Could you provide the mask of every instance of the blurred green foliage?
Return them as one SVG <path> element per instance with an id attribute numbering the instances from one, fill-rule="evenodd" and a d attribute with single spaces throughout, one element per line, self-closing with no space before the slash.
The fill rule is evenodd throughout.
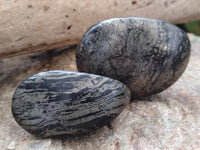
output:
<path id="1" fill-rule="evenodd" d="M 194 21 L 196 22 L 192 22 L 184 24 L 178 25 L 179 27 L 183 29 L 183 30 L 187 32 L 197 34 L 195 35 L 200 35 L 200 21 Z"/>

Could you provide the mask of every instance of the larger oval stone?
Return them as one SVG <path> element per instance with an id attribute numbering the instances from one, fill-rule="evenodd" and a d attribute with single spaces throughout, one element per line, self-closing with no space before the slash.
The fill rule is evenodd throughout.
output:
<path id="1" fill-rule="evenodd" d="M 105 20 L 93 26 L 86 32 L 77 49 L 76 56 L 77 66 L 79 71 L 107 76 L 118 80 L 128 85 L 131 91 L 133 98 L 136 98 L 158 93 L 172 85 L 181 75 L 184 71 L 188 62 L 190 53 L 190 43 L 186 34 L 180 29 L 174 25 L 163 21 L 144 18 L 117 18 L 115 19 Z"/>
<path id="2" fill-rule="evenodd" d="M 129 103 L 130 97 L 130 91 L 124 84 L 119 81 L 100 76 L 89 74 L 75 72 L 61 71 L 50 71 L 46 72 L 43 72 L 36 74 L 22 82 L 17 88 L 13 97 L 12 106 L 12 112 L 15 119 L 19 125 L 29 132 L 37 136 L 46 137 L 68 134 L 66 135 L 73 135 L 86 133 L 104 126 L 121 113 L 125 106 Z"/>

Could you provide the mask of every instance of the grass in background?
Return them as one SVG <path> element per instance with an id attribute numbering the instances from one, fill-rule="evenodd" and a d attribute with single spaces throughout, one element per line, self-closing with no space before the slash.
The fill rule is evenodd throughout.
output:
<path id="1" fill-rule="evenodd" d="M 194 21 L 196 22 L 192 22 L 184 24 L 179 24 L 178 26 L 184 30 L 186 32 L 193 33 L 200 36 L 200 21 Z"/>

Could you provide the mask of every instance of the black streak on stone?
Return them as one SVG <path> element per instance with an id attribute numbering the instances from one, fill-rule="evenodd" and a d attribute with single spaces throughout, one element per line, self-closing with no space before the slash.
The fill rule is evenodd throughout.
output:
<path id="1" fill-rule="evenodd" d="M 75 72 L 63 71 L 50 71 L 46 72 L 42 72 L 31 77 L 22 82 L 17 88 L 13 97 L 12 106 L 12 112 L 15 119 L 19 125 L 29 132 L 37 136 L 45 137 L 63 135 L 72 135 L 83 134 L 97 129 L 107 124 L 123 111 L 124 108 L 128 103 L 130 99 L 130 91 L 124 84 L 119 81 L 95 75 Z"/>
<path id="2" fill-rule="evenodd" d="M 91 27 L 85 34 L 77 48 L 76 56 L 77 66 L 79 71 L 102 75 L 121 81 L 126 84 L 127 84 L 130 89 L 132 94 L 132 98 L 135 98 L 147 96 L 160 92 L 167 88 L 171 85 L 181 76 L 185 69 L 189 59 L 190 51 L 190 43 L 186 34 L 180 29 L 174 25 L 163 21 L 144 18 L 117 18 L 103 21 Z"/>

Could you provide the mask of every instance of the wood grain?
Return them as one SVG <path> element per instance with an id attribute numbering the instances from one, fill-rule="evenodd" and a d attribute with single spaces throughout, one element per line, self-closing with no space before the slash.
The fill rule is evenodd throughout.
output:
<path id="1" fill-rule="evenodd" d="M 61 0 L 53 1 L 49 0 L 45 1 L 41 0 L 35 1 L 13 0 L 6 1 L 2 0 L 0 2 L 0 13 L 1 17 L 0 26 L 0 59 L 30 53 L 58 48 L 71 45 L 77 44 L 86 30 L 92 25 L 98 22 L 109 18 L 120 17 L 145 17 L 163 20 L 173 23 L 182 23 L 200 19 L 200 8 L 199 10 L 200 0 L 125 0 L 101 0 L 96 1 L 86 0 L 82 1 L 76 0 Z"/>

